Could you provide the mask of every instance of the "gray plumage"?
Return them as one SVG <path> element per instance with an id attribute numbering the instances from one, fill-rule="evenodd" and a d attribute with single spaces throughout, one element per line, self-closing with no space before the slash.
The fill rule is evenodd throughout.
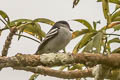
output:
<path id="1" fill-rule="evenodd" d="M 60 50 L 65 48 L 68 43 L 69 43 L 72 38 L 72 35 L 71 30 L 69 24 L 65 21 L 59 21 L 54 24 L 54 25 L 47 34 L 44 40 L 43 40 L 38 48 L 38 49 L 35 54 L 39 55 L 44 53 L 57 52 Z"/>

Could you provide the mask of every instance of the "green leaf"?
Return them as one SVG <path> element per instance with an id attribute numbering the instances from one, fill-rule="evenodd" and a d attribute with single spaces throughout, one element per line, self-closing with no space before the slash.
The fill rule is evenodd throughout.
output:
<path id="1" fill-rule="evenodd" d="M 95 31 L 98 23 L 99 25 L 101 23 L 99 19 L 99 21 L 95 21 L 97 22 L 93 21 L 93 25 Z"/>
<path id="2" fill-rule="evenodd" d="M 96 53 L 100 53 L 101 49 L 102 42 L 103 34 L 102 32 L 98 32 L 93 38 L 91 41 L 89 41 L 83 51 L 84 52 L 91 52 L 89 53 L 93 52 Z"/>
<path id="3" fill-rule="evenodd" d="M 120 16 L 119 16 L 115 18 L 114 17 L 113 21 L 120 21 Z"/>
<path id="4" fill-rule="evenodd" d="M 85 46 L 86 46 L 86 45 L 92 38 L 96 33 L 97 32 L 89 32 L 91 33 L 86 33 L 77 45 L 74 47 L 73 52 L 75 55 L 79 50 L 80 49 Z"/>
<path id="5" fill-rule="evenodd" d="M 91 32 L 93 30 L 91 24 L 87 21 L 83 19 L 75 19 L 73 20 L 79 22 L 84 25 L 86 26 L 84 27 L 87 27 Z"/>
<path id="6" fill-rule="evenodd" d="M 117 3 L 116 6 L 115 10 L 116 10 L 120 9 L 120 4 L 118 5 Z"/>
<path id="7" fill-rule="evenodd" d="M 113 43 L 120 43 L 120 39 L 118 38 L 114 38 L 110 40 L 107 42 L 107 47 L 110 52 L 111 50 L 110 44 Z"/>
<path id="8" fill-rule="evenodd" d="M 80 31 L 78 30 L 72 33 L 72 39 L 76 38 L 86 33 L 91 32 L 87 29 L 83 29 Z"/>
<path id="9" fill-rule="evenodd" d="M 22 29 L 24 33 L 25 32 L 29 34 L 38 38 L 38 39 L 42 39 L 40 38 L 45 37 L 45 32 L 42 31 L 40 25 L 37 23 L 30 23 L 25 25 L 24 25 L 20 27 L 21 31 Z"/>
<path id="10" fill-rule="evenodd" d="M 109 11 L 109 9 L 108 0 L 102 0 L 102 3 L 103 11 L 105 19 L 107 19 Z"/>
<path id="11" fill-rule="evenodd" d="M 118 38 L 114 38 L 110 40 L 109 39 L 108 44 L 114 43 L 115 42 L 120 43 L 120 39 Z"/>
<path id="12" fill-rule="evenodd" d="M 0 15 L 9 25 L 10 20 L 8 16 L 4 11 L 0 10 Z"/>
<path id="13" fill-rule="evenodd" d="M 32 74 L 34 75 L 30 75 L 32 76 L 28 79 L 31 80 L 36 80 L 36 78 L 40 75 L 36 73 Z"/>
<path id="14" fill-rule="evenodd" d="M 82 64 L 76 64 L 74 65 L 69 69 L 72 70 L 79 69 L 79 70 L 83 69 L 81 68 L 85 66 Z"/>
<path id="15" fill-rule="evenodd" d="M 120 24 L 113 26 L 114 30 L 117 31 L 115 30 L 120 30 Z"/>
<path id="16" fill-rule="evenodd" d="M 55 23 L 54 21 L 44 18 L 38 18 L 32 21 L 35 22 L 39 22 L 48 24 L 53 26 Z"/>
<path id="17" fill-rule="evenodd" d="M 23 24 L 30 23 L 32 23 L 32 20 L 30 19 L 19 19 L 11 21 L 9 26 L 11 27 L 15 26 L 19 26 Z"/>
<path id="18" fill-rule="evenodd" d="M 111 18 L 112 21 L 120 21 L 120 10 L 119 10 L 113 14 Z"/>
<path id="19" fill-rule="evenodd" d="M 111 18 L 109 10 L 109 0 L 102 0 L 102 4 L 103 12 L 104 16 L 107 21 L 108 24 L 112 23 L 111 22 Z"/>
<path id="20" fill-rule="evenodd" d="M 120 53 L 120 47 L 112 51 L 112 53 Z"/>
<path id="21" fill-rule="evenodd" d="M 109 0 L 109 2 L 117 4 L 120 4 L 120 1 L 118 0 Z M 97 0 L 97 2 L 101 2 L 103 0 Z"/>
<path id="22" fill-rule="evenodd" d="M 45 32 L 41 30 L 41 29 L 40 25 L 36 22 L 34 22 L 30 19 L 17 19 L 19 20 L 15 20 L 11 22 L 10 23 L 10 27 L 16 26 L 20 28 L 17 28 L 20 30 L 19 35 L 23 32 L 25 32 L 39 39 L 42 39 L 40 38 L 45 37 Z M 21 36 L 20 35 L 18 39 L 20 39 Z"/>

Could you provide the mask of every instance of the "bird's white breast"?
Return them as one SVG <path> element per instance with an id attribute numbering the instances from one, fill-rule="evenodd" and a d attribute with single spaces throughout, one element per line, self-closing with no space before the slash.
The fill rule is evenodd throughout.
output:
<path id="1" fill-rule="evenodd" d="M 46 49 L 43 49 L 49 52 L 57 52 L 62 49 L 66 47 L 65 46 L 69 43 L 72 38 L 72 34 L 67 28 L 61 27 L 60 27 L 58 35 L 56 35 L 53 39 L 48 42 L 44 48 Z"/>

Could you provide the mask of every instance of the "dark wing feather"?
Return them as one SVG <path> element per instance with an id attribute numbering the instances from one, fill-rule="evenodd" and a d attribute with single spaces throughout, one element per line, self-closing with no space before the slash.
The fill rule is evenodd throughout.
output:
<path id="1" fill-rule="evenodd" d="M 54 28 L 50 30 L 47 34 L 45 38 L 42 42 L 38 48 L 38 49 L 35 54 L 39 54 L 39 51 L 44 48 L 44 47 L 49 41 L 50 40 L 55 37 L 58 33 L 58 29 L 60 28 Z"/>

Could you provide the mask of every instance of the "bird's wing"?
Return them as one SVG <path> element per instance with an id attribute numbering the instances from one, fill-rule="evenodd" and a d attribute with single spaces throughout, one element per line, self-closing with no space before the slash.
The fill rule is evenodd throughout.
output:
<path id="1" fill-rule="evenodd" d="M 47 34 L 45 38 L 42 42 L 38 48 L 38 49 L 35 54 L 38 54 L 41 49 L 43 49 L 46 44 L 53 38 L 58 34 L 58 29 L 60 28 L 53 28 L 55 29 L 51 29 Z"/>

